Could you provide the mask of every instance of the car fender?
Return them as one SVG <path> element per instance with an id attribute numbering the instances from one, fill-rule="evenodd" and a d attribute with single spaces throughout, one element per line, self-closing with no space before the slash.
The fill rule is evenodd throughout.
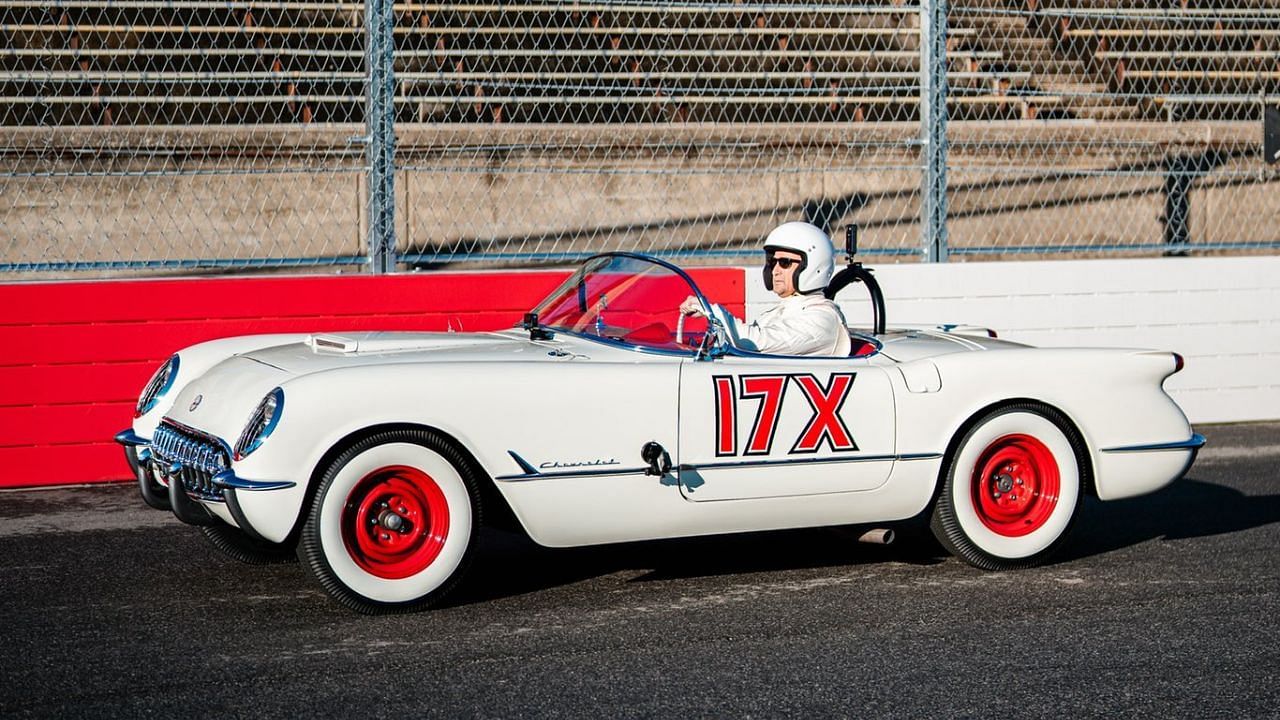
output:
<path id="1" fill-rule="evenodd" d="M 1041 403 L 1056 408 L 1068 418 L 1084 442 L 1093 474 L 1094 488 L 1101 499 L 1114 499 L 1152 491 L 1179 477 L 1189 459 L 1186 452 L 1147 454 L 1138 462 L 1123 461 L 1107 450 L 1182 441 L 1192 437 L 1191 426 L 1180 408 L 1161 387 L 1164 379 L 1178 370 L 1176 357 L 1172 352 L 1119 349 L 1024 349 L 962 353 L 933 358 L 942 382 L 937 392 L 904 392 L 899 399 L 899 452 L 944 451 L 972 420 L 992 407 L 1020 400 Z"/>
<path id="2" fill-rule="evenodd" d="M 273 542 L 288 537 L 303 512 L 309 486 L 322 474 L 327 457 L 346 440 L 380 426 L 413 426 L 433 428 L 456 441 L 490 478 L 512 477 L 526 471 L 511 453 L 524 454 L 533 466 L 544 467 L 555 461 L 582 465 L 602 464 L 643 473 L 640 449 L 647 440 L 675 448 L 678 364 L 584 363 L 571 374 L 550 363 L 447 363 L 343 367 L 301 376 L 282 382 L 285 409 L 275 431 L 257 451 L 232 466 L 238 476 L 257 481 L 293 481 L 293 488 L 236 495 L 253 529 Z M 627 407 L 626 413 L 611 412 L 608 423 L 596 419 L 595 410 L 615 403 Z M 625 371 L 628 382 L 612 387 L 605 383 Z"/>
<path id="3" fill-rule="evenodd" d="M 179 363 L 177 376 L 169 389 L 147 413 L 134 419 L 132 427 L 135 433 L 144 438 L 151 438 L 162 417 L 166 415 L 186 386 L 195 379 L 200 377 L 217 364 L 230 357 L 268 347 L 296 342 L 306 338 L 307 334 L 268 334 L 260 335 L 240 336 L 213 340 L 189 346 L 178 351 Z"/>

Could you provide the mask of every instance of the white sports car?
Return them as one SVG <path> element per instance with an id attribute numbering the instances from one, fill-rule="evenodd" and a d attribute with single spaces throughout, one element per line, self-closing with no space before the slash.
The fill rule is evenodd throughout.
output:
<path id="1" fill-rule="evenodd" d="M 198 344 L 173 355 L 144 387 L 132 428 L 120 433 L 145 501 L 203 529 L 218 548 L 249 563 L 297 557 L 338 602 L 361 612 L 423 608 L 447 594 L 467 566 L 482 522 L 508 520 L 544 546 L 571 546 L 745 531 L 832 525 L 877 526 L 924 515 L 944 548 L 979 568 L 1004 569 L 1036 565 L 1061 545 L 1086 493 L 1107 501 L 1152 492 L 1183 475 L 1203 442 L 1161 384 L 1183 366 L 1176 353 L 1117 349 L 1036 349 L 960 328 L 884 330 L 883 305 L 872 277 L 857 264 L 841 273 L 828 293 L 859 279 L 873 292 L 877 328 L 852 331 L 854 352 L 838 358 L 761 355 L 736 346 L 732 316 L 708 302 L 687 274 L 665 261 L 615 252 L 591 258 L 514 329 L 488 333 L 378 333 L 243 336 Z M 682 318 L 679 305 L 692 294 L 710 318 Z"/>

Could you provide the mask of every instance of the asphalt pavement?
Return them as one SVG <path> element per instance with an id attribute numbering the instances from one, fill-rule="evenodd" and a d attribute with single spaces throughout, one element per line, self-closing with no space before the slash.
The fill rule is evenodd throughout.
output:
<path id="1" fill-rule="evenodd" d="M 890 547 L 858 544 L 852 530 L 820 529 L 561 550 L 543 549 L 516 535 L 491 532 L 469 578 L 449 606 L 411 615 L 366 618 L 334 604 L 297 564 L 250 567 L 223 557 L 195 530 L 143 505 L 130 485 L 0 492 L 0 717 L 302 717 L 329 718 L 514 717 L 1280 717 L 1280 423 L 1198 427 L 1211 441 L 1186 479 L 1150 496 L 1109 503 L 1087 502 L 1064 553 L 1048 566 L 1017 572 L 982 572 L 945 556 L 928 537 L 906 532 Z"/>

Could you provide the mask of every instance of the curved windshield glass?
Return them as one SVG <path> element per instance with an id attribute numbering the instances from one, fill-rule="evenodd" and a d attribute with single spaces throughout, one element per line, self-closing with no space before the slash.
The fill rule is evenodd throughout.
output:
<path id="1" fill-rule="evenodd" d="M 535 309 L 539 325 L 654 349 L 690 352 L 699 346 L 707 329 L 707 321 L 700 316 L 682 318 L 679 307 L 686 298 L 701 296 L 686 276 L 667 265 L 645 258 L 621 255 L 608 255 L 591 258 L 575 273 Z"/>

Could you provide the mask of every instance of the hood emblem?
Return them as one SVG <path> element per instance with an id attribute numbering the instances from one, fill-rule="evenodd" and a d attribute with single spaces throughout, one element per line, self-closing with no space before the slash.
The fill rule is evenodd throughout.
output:
<path id="1" fill-rule="evenodd" d="M 203 399 L 203 394 L 198 394 L 191 403 L 189 407 L 189 412 L 194 412 L 200 405 Z"/>

